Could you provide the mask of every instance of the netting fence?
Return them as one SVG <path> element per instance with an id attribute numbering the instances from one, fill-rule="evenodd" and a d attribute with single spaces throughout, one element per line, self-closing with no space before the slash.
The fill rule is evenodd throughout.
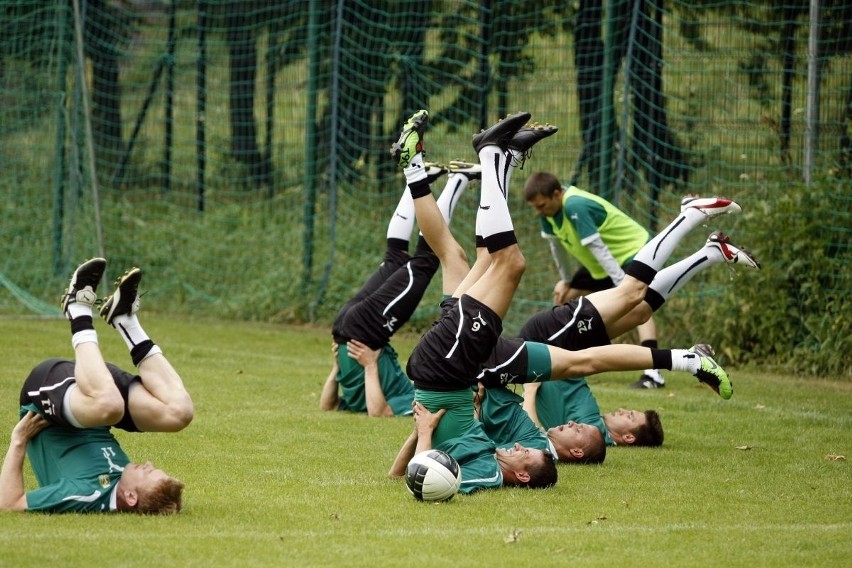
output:
<path id="1" fill-rule="evenodd" d="M 527 174 L 542 169 L 610 199 L 652 229 L 673 216 L 683 193 L 721 193 L 737 199 L 750 214 L 724 220 L 722 228 L 765 260 L 760 287 L 782 288 L 799 310 L 801 334 L 788 342 L 811 349 L 838 348 L 810 318 L 832 318 L 848 331 L 852 143 L 852 1 L 750 1 L 581 0 L 577 2 L 494 0 L 303 1 L 0 0 L 0 243 L 0 314 L 58 315 L 56 299 L 71 270 L 82 258 L 107 256 L 110 279 L 133 264 L 145 269 L 146 309 L 254 320 L 327 322 L 381 259 L 386 222 L 405 183 L 386 152 L 406 115 L 419 108 L 431 109 L 426 159 L 475 161 L 470 136 L 506 113 L 527 109 L 535 120 L 559 125 L 559 134 L 540 144 L 514 180 L 510 206 L 528 266 L 507 325 L 509 330 L 536 309 L 547 306 L 557 276 L 531 210 L 519 194 Z M 815 268 L 773 263 L 777 249 L 765 227 L 776 206 L 790 229 L 818 205 L 818 230 L 806 246 L 820 266 L 818 308 L 802 307 L 814 292 L 796 283 L 796 275 Z M 706 331 L 687 322 L 694 309 L 727 310 L 730 322 L 742 321 L 736 302 L 722 302 L 725 292 L 754 288 L 756 281 L 722 274 L 702 276 L 664 318 L 662 339 Z M 461 204 L 451 229 L 472 255 L 475 187 Z M 437 278 L 412 324 L 426 326 L 435 314 L 440 284 Z M 752 348 L 763 353 L 783 351 L 783 341 L 768 347 L 757 337 Z M 706 233 L 683 245 L 685 253 L 704 241 Z"/>

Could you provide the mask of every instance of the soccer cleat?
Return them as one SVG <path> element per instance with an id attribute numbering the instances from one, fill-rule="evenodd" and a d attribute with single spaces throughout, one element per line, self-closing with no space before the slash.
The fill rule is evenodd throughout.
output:
<path id="1" fill-rule="evenodd" d="M 722 367 L 718 365 L 712 357 L 714 354 L 712 347 L 706 344 L 698 344 L 689 349 L 689 351 L 698 355 L 700 359 L 700 366 L 694 373 L 699 381 L 709 386 L 726 401 L 731 398 L 733 393 L 733 386 L 727 374 Z"/>
<path id="2" fill-rule="evenodd" d="M 519 130 L 530 118 L 531 114 L 527 112 L 519 112 L 505 117 L 490 127 L 473 136 L 472 145 L 477 153 L 484 147 L 490 145 L 497 145 L 504 151 L 508 150 L 510 141 Z"/>
<path id="3" fill-rule="evenodd" d="M 761 266 L 760 262 L 750 253 L 744 249 L 740 249 L 732 243 L 727 235 L 720 231 L 716 231 L 710 235 L 707 241 L 706 246 L 720 251 L 726 261 L 731 264 L 742 264 L 759 270 Z"/>
<path id="4" fill-rule="evenodd" d="M 434 162 L 426 162 L 424 165 L 426 169 L 426 181 L 430 184 L 448 172 L 448 167 L 442 164 Z"/>
<path id="5" fill-rule="evenodd" d="M 637 382 L 631 384 L 629 387 L 639 389 L 648 389 L 665 388 L 665 381 L 660 372 L 652 369 L 653 370 L 646 370 Z"/>
<path id="6" fill-rule="evenodd" d="M 666 383 L 659 383 L 649 376 L 644 374 L 637 382 L 631 384 L 630 387 L 636 389 L 651 389 L 664 388 Z"/>
<path id="7" fill-rule="evenodd" d="M 709 218 L 728 213 L 737 213 L 741 211 L 741 207 L 735 202 L 729 199 L 721 197 L 716 197 L 702 198 L 698 196 L 685 196 L 681 202 L 681 213 L 690 208 L 696 209 L 702 212 Z"/>
<path id="8" fill-rule="evenodd" d="M 139 299 L 138 288 L 142 275 L 141 269 L 134 267 L 127 271 L 115 281 L 115 289 L 112 295 L 106 298 L 100 309 L 100 316 L 112 326 L 114 318 L 120 315 L 130 315 L 137 312 L 140 304 Z"/>
<path id="9" fill-rule="evenodd" d="M 448 168 L 450 174 L 458 174 L 463 175 L 468 178 L 468 180 L 481 180 L 482 169 L 480 164 L 476 164 L 459 161 L 450 161 Z"/>
<path id="10" fill-rule="evenodd" d="M 77 267 L 72 276 L 68 287 L 62 297 L 60 304 L 61 308 L 69 320 L 72 319 L 67 308 L 72 304 L 77 303 L 86 305 L 90 307 L 94 306 L 97 301 L 96 289 L 103 276 L 106 266 L 106 260 L 102 258 L 94 258 L 86 261 Z"/>
<path id="11" fill-rule="evenodd" d="M 406 168 L 415 155 L 423 151 L 423 134 L 428 123 L 429 116 L 427 110 L 419 110 L 412 115 L 405 123 L 397 142 L 391 145 L 390 152 L 391 155 L 401 168 Z"/>
<path id="12" fill-rule="evenodd" d="M 534 122 L 519 129 L 512 138 L 509 143 L 509 148 L 525 155 L 537 142 L 556 133 L 558 129 L 557 127 L 549 124 L 542 124 Z"/>

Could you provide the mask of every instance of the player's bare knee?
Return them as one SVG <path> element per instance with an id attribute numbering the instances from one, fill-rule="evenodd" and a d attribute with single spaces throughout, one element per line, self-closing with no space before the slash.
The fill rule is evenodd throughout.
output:
<path id="1" fill-rule="evenodd" d="M 88 413 L 97 424 L 104 425 L 113 425 L 119 422 L 123 418 L 125 407 L 123 398 L 117 389 L 113 392 L 108 392 L 95 397 L 90 405 Z"/>
<path id="2" fill-rule="evenodd" d="M 525 270 L 526 266 L 526 259 L 520 250 L 516 245 L 500 251 L 505 254 L 500 255 L 499 261 L 501 264 L 504 271 L 519 281 Z M 497 256 L 492 255 L 496 260 Z"/>
<path id="3" fill-rule="evenodd" d="M 647 290 L 647 286 L 637 279 L 627 276 L 620 284 L 617 288 L 622 298 L 622 302 L 627 306 L 632 308 L 641 304 L 644 300 Z"/>
<path id="4" fill-rule="evenodd" d="M 177 430 L 181 430 L 189 425 L 192 421 L 194 417 L 194 406 L 191 399 L 187 396 L 185 399 L 170 407 L 170 413 L 174 421 Z"/>
<path id="5" fill-rule="evenodd" d="M 653 310 L 649 304 L 645 302 L 640 302 L 638 306 L 634 309 L 632 313 L 636 318 L 636 326 L 638 326 L 648 322 L 652 318 L 653 314 Z"/>

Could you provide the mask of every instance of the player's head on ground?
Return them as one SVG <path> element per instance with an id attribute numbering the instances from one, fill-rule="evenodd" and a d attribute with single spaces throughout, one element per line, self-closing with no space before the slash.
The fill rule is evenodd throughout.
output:
<path id="1" fill-rule="evenodd" d="M 497 448 L 496 453 L 496 458 L 501 468 L 505 486 L 518 486 L 532 488 L 545 488 L 554 485 L 557 480 L 557 472 L 554 460 L 550 452 L 526 447 L 516 443 L 512 448 Z"/>
<path id="2" fill-rule="evenodd" d="M 572 422 L 551 428 L 547 431 L 547 435 L 556 450 L 559 461 L 567 463 L 586 464 L 603 463 L 606 455 L 606 444 L 600 430 L 594 426 L 587 424 Z"/>
<path id="3" fill-rule="evenodd" d="M 179 512 L 182 507 L 182 495 L 184 484 L 170 476 L 162 470 L 155 468 L 150 461 L 143 464 L 130 463 L 126 466 L 123 472 L 117 488 L 118 510 L 143 514 L 165 515 Z"/>
<path id="4" fill-rule="evenodd" d="M 553 217 L 560 211 L 563 205 L 562 200 L 563 193 L 561 184 L 556 176 L 550 173 L 540 171 L 532 174 L 527 180 L 524 187 L 524 195 L 525 199 L 533 208 L 539 216 Z"/>
<path id="5" fill-rule="evenodd" d="M 615 411 L 603 415 L 604 421 L 612 439 L 617 445 L 624 446 L 634 445 L 639 446 L 657 447 L 663 445 L 664 435 L 663 428 L 658 413 L 653 410 L 639 411 L 620 408 Z"/>

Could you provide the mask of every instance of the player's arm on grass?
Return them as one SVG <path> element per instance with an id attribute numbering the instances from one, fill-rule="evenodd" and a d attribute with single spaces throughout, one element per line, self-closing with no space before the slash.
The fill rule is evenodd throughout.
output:
<path id="1" fill-rule="evenodd" d="M 393 410 L 388 404 L 382 388 L 379 375 L 378 360 L 381 350 L 372 350 L 366 345 L 356 340 L 351 340 L 346 344 L 349 355 L 363 367 L 365 372 L 365 397 L 368 415 L 373 417 L 382 416 L 393 416 Z"/>
<path id="2" fill-rule="evenodd" d="M 522 407 L 537 427 L 541 428 L 542 426 L 538 417 L 536 407 L 536 400 L 538 391 L 542 383 L 526 383 L 523 387 L 523 400 Z"/>
<path id="3" fill-rule="evenodd" d="M 10 444 L 0 470 L 0 510 L 23 511 L 27 509 L 27 503 L 24 484 L 23 468 L 27 444 L 31 439 L 48 425 L 47 421 L 41 416 L 32 412 L 28 412 L 12 430 Z"/>
<path id="4" fill-rule="evenodd" d="M 403 444 L 398 453 L 388 473 L 388 477 L 401 477 L 405 476 L 407 465 L 415 453 L 415 449 L 417 444 L 417 430 L 415 428 Z"/>
<path id="5" fill-rule="evenodd" d="M 336 377 L 339 369 L 337 359 L 337 344 L 332 342 L 332 368 L 324 384 L 320 400 L 320 409 L 324 411 L 329 411 L 336 410 L 339 405 L 339 389 Z"/>

